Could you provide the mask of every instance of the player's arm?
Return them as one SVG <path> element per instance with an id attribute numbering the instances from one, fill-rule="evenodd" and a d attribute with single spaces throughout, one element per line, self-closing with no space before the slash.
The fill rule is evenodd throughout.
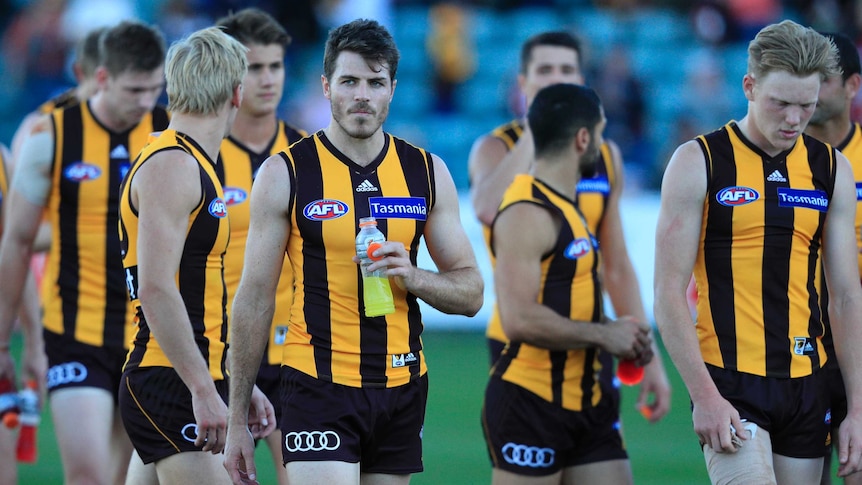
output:
<path id="1" fill-rule="evenodd" d="M 22 301 L 22 295 L 28 287 L 29 263 L 32 255 L 32 246 L 42 219 L 42 213 L 51 189 L 51 178 L 50 174 L 53 157 L 54 140 L 50 130 L 50 120 L 45 119 L 43 124 L 34 128 L 35 132 L 25 141 L 20 162 L 13 175 L 8 198 L 4 204 L 4 227 L 0 249 L 0 285 L 3 289 L 0 293 L 0 377 L 14 377 L 14 368 L 8 354 L 8 347 L 16 314 Z M 27 297 L 25 303 L 32 304 Z M 35 289 L 31 282 L 29 287 Z"/>
<path id="2" fill-rule="evenodd" d="M 244 469 L 252 480 L 257 472 L 254 463 L 254 443 L 248 432 L 248 415 L 252 391 L 266 344 L 275 307 L 275 296 L 289 234 L 289 207 L 291 184 L 287 166 L 279 154 L 266 160 L 260 168 L 252 188 L 250 200 L 250 222 L 242 276 L 232 307 L 230 363 L 231 367 L 229 432 L 224 465 L 235 484 L 243 483 L 239 471 Z"/>
<path id="3" fill-rule="evenodd" d="M 539 294 L 541 286 L 541 263 L 554 247 L 562 222 L 546 209 L 531 203 L 518 203 L 508 207 L 499 214 L 494 224 L 494 248 L 497 264 L 494 274 L 495 288 L 502 326 L 507 336 L 513 340 L 552 350 L 565 350 L 592 347 L 600 347 L 614 354 L 627 358 L 634 358 L 649 345 L 648 326 L 630 319 L 602 325 L 584 321 L 573 321 L 539 302 Z"/>
<path id="4" fill-rule="evenodd" d="M 220 452 L 224 446 L 227 421 L 227 409 L 216 389 L 206 361 L 195 343 L 191 323 L 176 281 L 186 237 L 190 214 L 200 203 L 203 195 L 198 164 L 191 156 L 180 150 L 169 150 L 155 154 L 138 169 L 131 181 L 131 201 L 138 211 L 138 294 L 142 310 L 152 333 L 179 376 L 191 392 L 198 434 L 195 446 L 203 446 L 204 451 Z"/>
<path id="5" fill-rule="evenodd" d="M 829 310 L 835 348 L 847 393 L 847 418 L 840 424 L 839 439 L 839 476 L 845 476 L 862 468 L 862 288 L 859 284 L 858 267 L 855 263 L 857 253 L 854 226 L 856 203 L 854 179 L 848 160 L 838 152 L 836 182 L 824 228 L 823 245 L 823 255 L 826 279 L 829 290 Z"/>
<path id="6" fill-rule="evenodd" d="M 468 167 L 471 186 L 470 192 L 472 204 L 477 217 L 483 224 L 490 226 L 493 222 L 505 191 L 512 182 L 517 174 L 528 172 L 533 156 L 533 144 L 531 132 L 525 127 L 524 131 L 511 151 L 507 149 L 503 141 L 490 135 L 486 135 L 478 139 L 473 145 L 468 160 Z"/>
<path id="7" fill-rule="evenodd" d="M 418 268 L 413 265 L 402 243 L 388 241 L 375 253 L 386 257 L 369 265 L 369 270 L 385 269 L 387 275 L 394 278 L 397 284 L 441 312 L 474 316 L 482 306 L 483 300 L 484 283 L 471 245 L 461 223 L 457 192 L 451 176 L 444 162 L 433 154 L 436 198 L 434 206 L 428 213 L 423 235 L 430 255 L 437 268 L 436 272 Z"/>
<path id="8" fill-rule="evenodd" d="M 700 440 L 718 452 L 730 452 L 736 450 L 731 442 L 730 425 L 743 432 L 738 412 L 720 394 L 712 380 L 703 361 L 695 328 L 686 300 L 686 290 L 692 274 L 700 236 L 703 206 L 706 192 L 706 172 L 704 156 L 697 142 L 691 141 L 679 147 L 672 156 L 665 173 L 662 184 L 660 212 L 657 225 L 654 285 L 655 289 L 655 318 L 664 343 L 688 390 L 693 404 L 694 429 Z"/>
<path id="9" fill-rule="evenodd" d="M 608 140 L 615 177 L 608 199 L 603 219 L 598 231 L 598 235 L 601 246 L 605 289 L 610 297 L 616 316 L 629 315 L 642 322 L 648 323 L 642 300 L 638 279 L 627 250 L 620 209 L 620 200 L 624 185 L 624 172 L 620 150 L 615 143 Z M 646 367 L 637 405 L 638 409 L 649 406 L 649 419 L 654 422 L 659 420 L 670 410 L 670 386 L 656 341 L 652 343 L 654 357 Z M 651 405 L 646 403 L 650 393 L 654 395 L 654 400 Z"/>

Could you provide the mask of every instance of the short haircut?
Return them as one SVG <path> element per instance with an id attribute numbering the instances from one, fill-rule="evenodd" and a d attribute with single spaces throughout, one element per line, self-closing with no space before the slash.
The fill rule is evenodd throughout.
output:
<path id="1" fill-rule="evenodd" d="M 577 54 L 579 61 L 581 57 L 581 44 L 577 37 L 570 33 L 565 31 L 550 31 L 537 34 L 529 38 L 522 46 L 520 56 L 520 62 L 519 73 L 526 74 L 528 66 L 532 59 L 533 50 L 537 47 L 542 46 L 550 46 L 568 48 L 573 50 Z"/>
<path id="2" fill-rule="evenodd" d="M 79 68 L 84 77 L 91 78 L 100 64 L 100 37 L 109 29 L 106 27 L 99 27 L 89 31 L 77 44 L 75 48 L 75 57 L 74 62 Z"/>
<path id="3" fill-rule="evenodd" d="M 554 84 L 540 90 L 531 103 L 527 117 L 534 141 L 535 155 L 539 158 L 559 152 L 571 144 L 578 131 L 582 128 L 588 129 L 591 133 L 600 122 L 602 117 L 600 100 L 594 89 L 573 84 Z"/>
<path id="4" fill-rule="evenodd" d="M 116 76 L 128 71 L 137 72 L 151 72 L 163 66 L 165 61 L 165 41 L 163 35 L 156 28 L 134 21 L 124 21 L 109 29 L 99 37 L 99 52 L 100 64 L 106 68 L 110 75 Z"/>
<path id="5" fill-rule="evenodd" d="M 369 64 L 376 63 L 388 67 L 390 80 L 395 80 L 400 54 L 391 35 L 384 27 L 374 20 L 358 19 L 330 30 L 326 43 L 324 55 L 324 74 L 327 79 L 331 79 L 335 69 L 335 63 L 340 53 L 344 51 L 348 51 L 356 53 L 363 57 Z"/>
<path id="6" fill-rule="evenodd" d="M 765 26 L 748 45 L 748 73 L 757 79 L 773 71 L 784 71 L 797 76 L 806 76 L 817 73 L 822 79 L 839 73 L 837 48 L 827 38 L 810 28 L 802 26 L 790 20 L 786 20 L 779 23 Z"/>
<path id="7" fill-rule="evenodd" d="M 258 8 L 250 7 L 228 15 L 218 20 L 215 24 L 222 28 L 224 32 L 240 41 L 244 45 L 249 46 L 254 44 L 261 45 L 279 44 L 286 49 L 291 42 L 291 38 L 285 29 L 269 14 Z"/>
<path id="8" fill-rule="evenodd" d="M 219 27 L 210 27 L 195 32 L 187 37 L 172 44 L 167 54 L 166 77 L 166 89 L 169 101 L 168 109 L 174 112 L 206 116 L 216 114 L 232 96 L 235 89 L 242 83 L 247 71 L 246 48 L 236 39 L 226 34 Z"/>
<path id="9" fill-rule="evenodd" d="M 822 34 L 834 44 L 837 49 L 838 55 L 838 63 L 842 73 L 842 80 L 845 81 L 852 75 L 862 73 L 862 69 L 860 69 L 860 58 L 858 50 L 855 44 L 847 35 L 836 32 L 826 32 Z"/>

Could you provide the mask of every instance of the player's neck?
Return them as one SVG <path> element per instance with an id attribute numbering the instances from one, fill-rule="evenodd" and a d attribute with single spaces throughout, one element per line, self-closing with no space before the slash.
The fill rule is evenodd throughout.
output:
<path id="1" fill-rule="evenodd" d="M 231 137 L 244 145 L 248 148 L 258 153 L 269 147 L 276 134 L 278 128 L 278 124 L 275 112 L 262 116 L 254 116 L 250 114 L 246 114 L 240 111 L 237 116 L 231 129 Z"/>
<path id="2" fill-rule="evenodd" d="M 89 99 L 89 105 L 92 115 L 107 129 L 114 133 L 122 133 L 132 128 L 138 124 L 141 120 L 137 120 L 133 123 L 120 119 L 113 114 L 116 112 L 109 104 L 103 93 L 99 92 Z"/>
<path id="3" fill-rule="evenodd" d="M 534 162 L 531 173 L 534 177 L 559 193 L 574 200 L 576 194 L 575 189 L 580 177 L 579 168 L 579 164 L 571 162 L 571 159 L 560 159 L 546 158 L 544 159 L 538 159 Z"/>
<path id="4" fill-rule="evenodd" d="M 228 126 L 227 117 L 223 114 L 219 116 L 204 116 L 185 113 L 172 113 L 172 114 L 168 128 L 187 135 L 195 141 L 207 155 L 213 161 L 217 160 L 222 140 L 224 139 Z"/>
<path id="5" fill-rule="evenodd" d="M 375 160 L 380 154 L 385 144 L 385 136 L 381 126 L 374 134 L 367 138 L 357 138 L 350 135 L 340 127 L 338 123 L 332 120 L 329 126 L 323 130 L 327 138 L 332 144 L 338 150 L 356 164 L 365 167 Z"/>
<path id="6" fill-rule="evenodd" d="M 815 125 L 810 123 L 806 129 L 805 133 L 817 139 L 833 146 L 837 146 L 846 139 L 851 129 L 852 125 L 848 114 L 840 117 L 836 117 L 825 121 L 824 123 Z"/>

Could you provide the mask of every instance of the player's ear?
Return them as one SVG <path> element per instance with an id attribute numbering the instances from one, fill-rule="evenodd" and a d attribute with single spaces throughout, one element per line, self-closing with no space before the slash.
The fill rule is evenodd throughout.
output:
<path id="1" fill-rule="evenodd" d="M 845 89 L 850 100 L 855 98 L 859 90 L 862 85 L 862 76 L 858 73 L 854 73 L 849 76 L 844 82 Z"/>

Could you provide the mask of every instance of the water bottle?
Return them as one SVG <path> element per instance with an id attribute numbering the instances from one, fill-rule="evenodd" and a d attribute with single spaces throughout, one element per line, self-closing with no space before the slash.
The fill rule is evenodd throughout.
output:
<path id="1" fill-rule="evenodd" d="M 14 382 L 10 379 L 0 379 L 0 418 L 7 429 L 18 426 L 19 420 L 19 398 L 15 388 Z"/>
<path id="2" fill-rule="evenodd" d="M 26 387 L 19 392 L 20 421 L 21 427 L 18 438 L 16 451 L 17 461 L 25 463 L 35 463 L 37 456 L 36 433 L 40 421 L 39 396 L 36 382 L 31 380 L 27 382 Z"/>
<path id="3" fill-rule="evenodd" d="M 381 259 L 372 255 L 385 241 L 385 236 L 377 227 L 377 223 L 374 217 L 360 218 L 359 224 L 360 230 L 355 241 L 357 255 L 360 259 L 363 282 L 363 288 L 364 312 L 367 317 L 374 317 L 394 313 L 395 309 L 389 281 L 383 270 L 369 271 L 367 268 L 372 262 Z"/>

